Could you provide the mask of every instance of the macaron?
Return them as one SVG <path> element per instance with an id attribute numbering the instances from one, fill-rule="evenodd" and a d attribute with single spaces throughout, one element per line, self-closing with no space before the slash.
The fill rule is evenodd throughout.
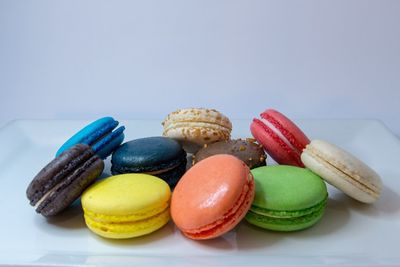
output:
<path id="1" fill-rule="evenodd" d="M 232 129 L 232 125 L 228 117 L 227 117 L 215 109 L 195 108 L 189 108 L 187 109 L 180 109 L 169 114 L 163 122 L 162 124 L 164 128 L 163 132 L 163 136 L 169 137 L 177 140 L 182 143 L 185 150 L 189 153 L 194 153 L 198 150 L 205 144 L 229 139 Z"/>
<path id="2" fill-rule="evenodd" d="M 250 209 L 245 218 L 249 223 L 265 229 L 279 231 L 292 231 L 301 230 L 310 227 L 318 222 L 323 215 L 327 201 L 328 196 L 326 186 L 323 180 L 317 175 L 307 169 L 292 166 L 278 165 L 255 168 L 251 171 L 254 177 L 256 190 L 255 197 Z"/>
<path id="3" fill-rule="evenodd" d="M 29 199 L 31 205 L 35 207 L 36 211 L 46 217 L 56 215 L 68 207 L 72 202 L 78 198 L 81 194 L 102 172 L 104 168 L 104 163 L 93 151 L 90 147 L 84 144 L 77 144 L 59 155 L 43 168 L 34 178 L 30 183 L 26 191 L 27 198 Z"/>
<path id="4" fill-rule="evenodd" d="M 314 172 L 319 175 L 329 183 L 345 193 L 349 196 L 359 201 L 366 203 L 373 203 L 379 198 L 382 188 L 382 182 L 380 176 L 372 169 L 360 160 L 348 152 L 328 142 L 320 140 L 313 140 L 305 149 L 301 155 L 301 159 L 305 166 Z"/>
<path id="5" fill-rule="evenodd" d="M 186 154 L 181 145 L 175 140 L 165 137 L 157 136 L 155 137 L 150 137 L 137 139 L 124 143 L 113 153 L 111 161 L 112 165 L 111 170 L 112 174 L 135 173 L 145 173 L 153 175 L 163 179 L 173 188 L 184 173 L 185 173 L 187 161 Z"/>
<path id="6" fill-rule="evenodd" d="M 215 238 L 222 235 L 235 227 L 245 215 L 249 208 L 254 197 L 254 182 L 253 177 L 247 165 L 237 158 L 231 155 L 220 154 L 209 157 L 201 161 L 188 170 L 178 183 L 173 192 L 171 203 L 171 216 L 176 225 L 186 237 L 196 240 L 209 239 Z"/>
<path id="7" fill-rule="evenodd" d="M 169 209 L 171 193 L 168 184 L 164 181 L 154 176 L 143 174 L 124 174 L 109 177 L 94 184 L 83 193 L 81 201 L 84 212 L 84 217 L 86 224 L 91 231 L 100 236 L 113 239 L 122 239 L 142 236 L 153 232 L 165 225 L 170 219 Z"/>
<path id="8" fill-rule="evenodd" d="M 300 158 L 302 151 L 310 141 L 308 138 L 294 122 L 278 111 L 272 109 L 268 109 L 259 115 L 262 118 L 255 118 L 251 124 L 250 128 L 251 132 L 258 143 L 262 144 L 267 153 L 279 164 L 290 165 L 304 167 L 304 166 Z"/>
<path id="9" fill-rule="evenodd" d="M 249 138 L 244 140 L 243 139 L 229 140 L 221 141 L 210 144 L 205 144 L 192 158 L 192 163 L 193 165 L 210 156 L 220 154 L 229 154 L 235 156 L 245 162 L 246 165 L 251 169 L 257 167 L 266 165 L 266 155 L 264 151 L 262 146 L 256 143 L 254 139 Z"/>
<path id="10" fill-rule="evenodd" d="M 105 159 L 123 142 L 124 138 L 124 132 L 125 128 L 124 126 L 114 129 L 118 126 L 119 122 L 115 120 L 111 117 L 103 117 L 93 122 L 86 126 L 74 135 L 63 144 L 57 152 L 56 156 L 60 155 L 63 152 L 73 146 L 80 143 L 86 144 L 92 147 L 93 150 L 100 158 Z"/>

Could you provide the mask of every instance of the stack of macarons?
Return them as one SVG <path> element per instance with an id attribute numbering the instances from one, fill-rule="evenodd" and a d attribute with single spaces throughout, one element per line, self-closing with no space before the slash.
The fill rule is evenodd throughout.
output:
<path id="1" fill-rule="evenodd" d="M 166 225 L 171 218 L 177 227 L 186 237 L 197 240 L 216 238 L 231 230 L 244 219 L 249 223 L 265 229 L 277 231 L 293 231 L 305 229 L 317 223 L 323 216 L 328 198 L 325 181 L 333 185 L 352 197 L 364 203 L 372 203 L 379 198 L 382 185 L 378 174 L 358 159 L 337 146 L 321 140 L 310 140 L 295 123 L 278 111 L 268 109 L 250 123 L 250 130 L 254 138 L 231 139 L 232 124 L 228 117 L 214 109 L 191 108 L 178 110 L 169 114 L 163 122 L 162 136 L 143 137 L 123 143 L 125 126 L 117 128 L 118 122 L 110 117 L 101 118 L 85 127 L 69 139 L 56 153 L 56 157 L 35 176 L 27 189 L 27 197 L 38 213 L 46 217 L 55 216 L 69 207 L 71 203 L 80 197 L 86 225 L 94 233 L 105 238 L 120 239 L 146 235 Z M 105 165 L 103 160 L 111 155 L 111 176 L 100 179 Z M 266 166 L 267 153 L 278 165 Z"/>

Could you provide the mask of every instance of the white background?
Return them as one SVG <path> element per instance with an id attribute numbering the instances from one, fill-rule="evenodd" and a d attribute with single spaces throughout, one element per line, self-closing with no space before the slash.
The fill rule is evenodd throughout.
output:
<path id="1" fill-rule="evenodd" d="M 216 108 L 232 118 L 252 118 L 268 107 L 274 107 L 292 118 L 374 118 L 382 120 L 395 134 L 400 135 L 400 16 L 400 1 L 364 1 L 360 0 L 330 1 L 317 0 L 313 1 L 236 1 L 228 0 L 192 1 L 188 0 L 132 1 L 44 1 L 0 0 L 0 126 L 10 120 L 21 118 L 55 118 L 88 119 L 110 114 L 118 119 L 151 118 L 163 118 L 170 112 L 181 107 L 205 107 Z"/>

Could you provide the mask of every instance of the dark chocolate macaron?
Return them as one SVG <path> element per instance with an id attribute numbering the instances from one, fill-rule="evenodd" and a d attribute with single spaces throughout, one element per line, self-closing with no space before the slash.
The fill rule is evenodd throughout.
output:
<path id="1" fill-rule="evenodd" d="M 82 144 L 77 144 L 62 153 L 47 165 L 36 175 L 27 188 L 26 194 L 32 206 L 35 206 L 37 212 L 47 217 L 55 215 L 59 213 L 69 206 L 72 202 L 78 198 L 81 194 L 102 172 L 104 168 L 104 163 L 93 151 L 88 145 Z"/>
<path id="2" fill-rule="evenodd" d="M 158 177 L 164 180 L 172 187 L 174 187 L 186 170 L 186 153 L 178 142 L 172 139 L 165 137 L 148 137 L 134 140 L 122 144 L 112 155 L 112 166 L 111 170 L 113 174 L 132 173 L 147 173 Z"/>
<path id="3" fill-rule="evenodd" d="M 196 153 L 193 157 L 192 163 L 193 165 L 202 160 L 208 157 L 218 154 L 229 154 L 235 156 L 245 162 L 245 163 L 250 169 L 266 165 L 266 155 L 263 149 L 260 145 L 256 143 L 254 139 L 242 139 L 222 141 L 206 145 Z"/>

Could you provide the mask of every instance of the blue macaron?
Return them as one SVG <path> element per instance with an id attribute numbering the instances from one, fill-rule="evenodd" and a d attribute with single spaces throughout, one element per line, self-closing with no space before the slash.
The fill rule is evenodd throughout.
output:
<path id="1" fill-rule="evenodd" d="M 100 158 L 105 159 L 123 142 L 124 138 L 124 132 L 125 128 L 124 126 L 114 129 L 118 126 L 119 122 L 115 120 L 111 117 L 103 117 L 91 123 L 82 129 L 65 142 L 56 153 L 56 157 L 66 150 L 73 146 L 77 144 L 85 144 L 91 146 L 92 149 Z"/>
<path id="2" fill-rule="evenodd" d="M 130 141 L 123 144 L 113 153 L 111 161 L 112 163 L 111 171 L 113 174 L 132 173 L 145 173 L 154 175 L 164 180 L 172 187 L 174 187 L 186 170 L 186 165 L 187 161 L 186 157 L 186 153 L 178 142 L 172 139 L 165 137 L 148 137 Z"/>

